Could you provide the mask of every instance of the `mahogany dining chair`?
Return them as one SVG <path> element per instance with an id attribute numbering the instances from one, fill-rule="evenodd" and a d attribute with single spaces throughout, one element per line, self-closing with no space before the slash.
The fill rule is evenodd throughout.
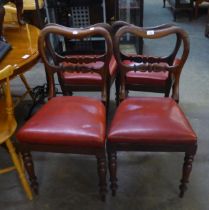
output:
<path id="1" fill-rule="evenodd" d="M 120 38 L 124 33 L 131 33 L 137 36 L 148 39 L 152 39 L 164 37 L 172 34 L 176 35 L 177 39 L 181 38 L 184 47 L 183 47 L 181 67 L 185 61 L 189 52 L 188 35 L 182 28 L 176 26 L 162 27 L 151 31 L 132 25 L 122 27 L 118 30 L 115 36 L 114 43 L 115 56 L 121 73 L 120 78 L 120 96 L 122 101 L 117 108 L 109 129 L 107 141 L 107 147 L 109 163 L 110 178 L 112 194 L 115 195 L 117 188 L 117 152 L 124 151 L 141 151 L 164 152 L 184 152 L 185 154 L 182 177 L 180 187 L 180 197 L 183 197 L 189 181 L 189 176 L 192 168 L 192 164 L 197 148 L 197 137 L 184 113 L 176 101 L 178 94 L 178 88 L 174 87 L 172 97 L 153 97 L 149 96 L 145 97 L 127 97 L 126 91 L 127 89 L 127 75 L 129 72 L 156 73 L 160 72 L 167 73 L 169 79 L 178 80 L 179 72 L 178 74 L 179 69 L 178 65 L 173 65 L 173 55 L 170 59 L 166 58 L 139 57 L 135 57 L 130 61 L 134 61 L 134 65 L 130 65 L 124 62 L 124 57 L 118 54 Z M 130 79 L 128 84 L 132 84 Z"/>
<path id="2" fill-rule="evenodd" d="M 108 76 L 107 71 L 112 54 L 112 44 L 109 32 L 104 27 L 96 27 L 85 29 L 74 29 L 62 26 L 51 24 L 42 29 L 39 38 L 38 44 L 41 57 L 44 63 L 48 78 L 49 86 L 49 93 L 48 97 L 49 101 L 23 125 L 17 133 L 17 138 L 19 142 L 19 147 L 22 154 L 25 166 L 30 178 L 32 188 L 38 194 L 38 184 L 34 169 L 31 155 L 31 151 L 65 153 L 84 154 L 96 156 L 97 160 L 100 191 L 101 199 L 105 201 L 106 189 L 106 164 L 105 151 L 106 129 L 106 110 L 104 104 L 98 99 L 82 96 L 56 96 L 54 77 L 56 73 L 67 72 L 73 72 L 75 80 L 78 73 L 81 72 L 94 80 L 100 79 L 99 83 L 102 91 L 102 100 L 106 101 L 106 94 L 107 85 L 106 81 Z M 71 57 L 59 55 L 54 49 L 50 41 L 52 33 L 72 39 L 83 38 L 90 36 L 97 35 L 102 35 L 107 44 L 107 50 L 105 54 L 98 56 Z M 78 80 L 82 79 L 78 75 Z M 66 63 L 72 63 L 69 65 Z"/>

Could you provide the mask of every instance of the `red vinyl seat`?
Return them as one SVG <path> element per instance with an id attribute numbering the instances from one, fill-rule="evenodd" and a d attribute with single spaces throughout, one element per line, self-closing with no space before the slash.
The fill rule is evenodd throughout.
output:
<path id="1" fill-rule="evenodd" d="M 41 144 L 46 145 L 48 144 L 51 145 L 74 146 L 88 148 L 100 148 L 104 147 L 105 143 L 105 109 L 103 105 L 100 101 L 85 97 L 73 96 L 74 97 L 67 96 L 65 97 L 57 97 L 53 98 L 38 111 L 32 118 L 28 120 L 22 128 L 17 132 L 17 137 L 21 143 Z M 58 106 L 61 109 L 57 109 Z"/>
<path id="2" fill-rule="evenodd" d="M 109 164 L 110 178 L 112 194 L 115 195 L 117 187 L 117 152 L 122 151 L 143 151 L 166 152 L 185 152 L 182 176 L 180 187 L 180 197 L 183 197 L 189 181 L 189 176 L 192 168 L 192 164 L 197 148 L 197 137 L 190 124 L 177 102 L 179 92 L 178 83 L 174 83 L 179 79 L 181 70 L 189 52 L 189 43 L 187 33 L 182 29 L 176 26 L 168 25 L 153 27 L 151 31 L 145 28 L 128 25 L 121 28 L 116 32 L 114 42 L 114 49 L 115 55 L 120 71 L 120 81 L 119 79 L 120 91 L 119 93 L 121 101 L 112 120 L 108 134 L 107 143 L 107 147 Z M 178 44 L 181 36 L 183 44 L 183 52 L 180 60 L 173 60 L 175 56 L 171 56 L 172 63 L 165 62 L 164 58 L 138 56 L 134 58 L 130 55 L 130 60 L 125 56 L 118 53 L 120 37 L 126 33 L 134 34 L 139 37 L 151 39 L 160 38 L 170 35 L 176 35 Z M 127 97 L 127 91 L 136 84 L 139 85 L 161 86 L 166 86 L 168 78 L 173 86 L 173 92 L 171 98 L 165 97 Z M 136 90 L 141 90 L 138 85 Z"/>
<path id="3" fill-rule="evenodd" d="M 184 114 L 180 108 L 174 100 L 170 98 L 150 97 L 142 97 L 138 98 L 129 98 L 123 101 L 118 108 L 113 119 L 108 136 L 108 143 L 123 143 L 159 145 L 176 145 L 183 144 L 187 145 L 191 144 L 195 144 L 197 138 L 190 124 Z"/>

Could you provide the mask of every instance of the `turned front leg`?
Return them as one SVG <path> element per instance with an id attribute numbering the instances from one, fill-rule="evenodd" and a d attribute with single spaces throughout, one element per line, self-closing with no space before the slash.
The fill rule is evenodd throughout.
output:
<path id="1" fill-rule="evenodd" d="M 180 191 L 180 195 L 178 195 L 182 198 L 183 197 L 185 192 L 187 189 L 187 185 L 189 182 L 189 178 L 192 168 L 192 163 L 194 159 L 194 154 L 188 154 L 186 153 L 185 155 L 183 167 L 183 172 L 180 186 L 179 187 Z"/>
<path id="2" fill-rule="evenodd" d="M 98 170 L 99 181 L 100 193 L 102 201 L 105 201 L 107 189 L 106 176 L 106 159 L 105 155 L 101 155 L 103 156 L 97 156 L 97 160 Z"/>
<path id="3" fill-rule="evenodd" d="M 116 191 L 118 186 L 117 185 L 117 176 L 116 178 L 117 170 L 117 157 L 116 152 L 108 152 L 108 163 L 109 167 L 110 179 L 111 184 L 110 187 L 112 191 L 112 195 L 114 196 L 116 195 Z"/>
<path id="4" fill-rule="evenodd" d="M 32 157 L 30 152 L 22 152 L 22 156 L 24 163 L 25 168 L 29 176 L 29 178 L 31 185 L 32 188 L 35 193 L 38 194 L 38 186 L 37 177 L 35 175 L 33 162 Z"/>

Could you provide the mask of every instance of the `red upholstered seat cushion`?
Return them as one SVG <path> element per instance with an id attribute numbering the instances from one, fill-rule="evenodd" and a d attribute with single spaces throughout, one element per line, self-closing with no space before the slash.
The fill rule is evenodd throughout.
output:
<path id="1" fill-rule="evenodd" d="M 17 135 L 17 139 L 21 142 L 25 143 L 42 144 L 70 145 L 74 146 L 95 147 L 103 147 L 105 144 L 105 132 L 106 128 L 105 125 L 106 121 L 105 116 L 105 108 L 103 104 L 98 100 L 85 97 L 73 96 L 66 96 L 62 97 L 57 97 L 53 98 L 40 109 L 32 118 L 28 120 L 22 128 L 18 131 Z"/>
<path id="2" fill-rule="evenodd" d="M 100 75 L 96 73 L 84 73 L 70 72 L 64 71 L 66 72 L 61 72 L 61 77 L 66 84 L 79 85 L 79 84 L 86 85 L 91 85 L 100 86 L 102 83 L 102 79 Z M 117 64 L 115 59 L 113 55 L 112 57 L 109 66 L 109 72 L 111 77 L 115 75 L 116 73 L 117 68 Z M 93 67 L 94 68 L 101 68 L 104 64 L 105 63 L 101 61 L 97 61 L 97 62 L 86 64 L 89 68 Z M 61 63 L 65 66 L 74 65 L 76 64 L 68 63 L 70 62 L 66 63 Z"/>
<path id="3" fill-rule="evenodd" d="M 128 143 L 151 144 L 186 144 L 195 143 L 196 139 L 196 135 L 188 121 L 178 105 L 174 100 L 170 98 L 150 97 L 143 97 L 141 98 L 129 98 L 123 101 L 119 106 L 113 119 L 108 136 L 108 141 L 112 143 Z"/>
<path id="4" fill-rule="evenodd" d="M 166 85 L 166 81 L 168 78 L 168 72 L 144 72 L 136 71 L 138 72 L 131 71 L 126 74 L 126 83 L 129 84 L 136 84 L 147 85 L 156 86 L 165 87 Z M 127 65 L 133 66 L 135 63 L 128 60 L 125 60 L 123 63 Z"/>

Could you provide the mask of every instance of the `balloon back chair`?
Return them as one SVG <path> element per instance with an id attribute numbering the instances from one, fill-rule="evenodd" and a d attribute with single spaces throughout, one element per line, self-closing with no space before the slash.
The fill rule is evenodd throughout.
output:
<path id="1" fill-rule="evenodd" d="M 80 52 L 76 52 L 76 50 L 71 50 L 69 54 L 58 58 L 58 63 L 68 68 L 76 68 L 76 66 L 81 66 L 81 64 L 84 68 L 91 69 L 97 69 L 97 72 L 93 74 L 92 73 L 76 72 L 63 71 L 58 74 L 59 82 L 63 91 L 64 95 L 70 95 L 76 91 L 101 91 L 102 95 L 102 100 L 108 109 L 110 93 L 110 88 L 112 84 L 115 79 L 117 68 L 117 64 L 113 55 L 109 53 L 112 47 L 112 44 L 109 45 L 111 36 L 111 25 L 104 23 L 98 23 L 87 28 L 91 29 L 95 27 L 101 27 L 107 30 L 110 35 L 106 41 L 105 39 L 105 46 L 102 53 L 100 50 L 93 50 L 93 52 L 84 52 L 83 53 L 81 49 Z M 83 37 L 80 37 L 80 34 L 74 35 L 74 37 L 84 45 L 86 41 L 95 39 L 98 34 L 94 34 L 93 33 L 94 37 L 85 37 L 88 39 L 83 39 Z M 68 37 L 68 42 L 71 38 L 73 37 Z M 102 39 L 102 35 L 98 38 Z M 78 29 L 71 29 L 75 31 Z M 106 82 L 104 83 L 104 78 Z"/>
<path id="2" fill-rule="evenodd" d="M 188 39 L 182 44 L 183 39 L 182 34 L 174 33 L 170 34 L 170 36 L 176 36 L 176 41 L 169 55 L 151 55 L 151 52 L 147 55 L 141 54 L 126 53 L 118 47 L 120 44 L 122 37 L 115 37 L 119 42 L 115 49 L 115 54 L 118 58 L 118 63 L 122 62 L 118 68 L 118 72 L 116 80 L 117 86 L 116 90 L 117 98 L 118 99 L 117 103 L 118 105 L 119 101 L 124 99 L 129 90 L 134 91 L 143 91 L 148 92 L 163 93 L 165 97 L 169 96 L 172 87 L 172 96 L 178 103 L 179 99 L 179 81 L 182 69 L 187 59 L 189 48 L 189 43 Z M 149 72 L 143 71 L 135 71 L 136 66 L 143 63 L 147 65 L 149 64 L 158 63 L 158 65 L 164 66 L 168 65 L 174 69 L 171 74 L 167 71 L 162 71 L 158 72 L 150 71 Z M 157 42 L 160 41 L 161 37 L 156 36 L 154 32 L 160 30 L 165 31 L 174 26 L 173 24 L 165 24 L 154 27 L 142 28 L 140 29 L 147 33 L 153 33 L 151 39 Z M 123 87 L 119 85 L 122 84 L 119 79 L 124 79 Z M 178 58 L 180 52 L 183 47 L 183 54 Z M 119 90 L 122 89 L 121 94 L 119 97 Z M 171 39 L 168 39 L 168 43 L 170 43 Z M 135 26 L 133 25 L 129 24 L 130 27 Z M 128 31 L 122 35 L 128 34 Z M 118 36 L 117 32 L 115 36 Z M 169 37 L 169 35 L 169 34 L 165 35 Z M 169 49 L 172 47 L 172 43 L 171 46 Z M 166 44 L 166 48 L 168 47 Z"/>
<path id="3" fill-rule="evenodd" d="M 114 43 L 115 56 L 121 73 L 120 82 L 120 95 L 123 100 L 119 105 L 114 116 L 108 133 L 107 146 L 112 194 L 116 195 L 117 183 L 116 173 L 117 171 L 117 157 L 116 155 L 118 151 L 143 151 L 166 152 L 185 152 L 185 157 L 183 167 L 183 173 L 180 186 L 180 197 L 184 195 L 192 167 L 192 163 L 197 147 L 197 137 L 190 124 L 180 107 L 175 100 L 179 90 L 175 87 L 173 91 L 172 97 L 127 97 L 126 91 L 127 89 L 127 74 L 130 72 L 154 73 L 159 72 L 167 72 L 169 79 L 175 79 L 175 75 L 179 76 L 179 67 L 173 64 L 174 57 L 162 59 L 163 58 L 141 57 L 133 57 L 134 65 L 127 65 L 124 61 L 124 57 L 119 54 L 119 48 L 120 38 L 126 33 L 131 33 L 144 39 L 152 39 L 164 37 L 170 34 L 176 35 L 177 39 L 181 39 L 184 46 L 181 58 L 181 66 L 185 61 L 189 52 L 189 43 L 187 33 L 182 29 L 175 26 L 171 26 L 164 28 L 159 27 L 155 30 L 148 31 L 145 29 L 131 25 L 122 27 L 118 30 L 115 36 Z M 131 85 L 130 80 L 128 84 Z"/>
<path id="4" fill-rule="evenodd" d="M 55 90 L 54 75 L 63 71 L 74 72 L 76 78 L 77 72 L 83 72 L 93 78 L 98 74 L 101 78 L 101 86 L 103 101 L 105 100 L 106 83 L 107 77 L 107 67 L 112 55 L 112 45 L 111 38 L 107 30 L 100 27 L 96 27 L 85 29 L 71 29 L 67 27 L 52 24 L 47 26 L 41 31 L 38 43 L 39 50 L 47 72 L 49 87 L 49 101 L 21 127 L 17 134 L 17 138 L 20 144 L 20 150 L 22 153 L 25 166 L 30 178 L 32 188 L 38 194 L 38 183 L 35 175 L 30 151 L 54 152 L 63 153 L 70 153 L 94 155 L 97 157 L 100 192 L 102 200 L 105 200 L 106 188 L 106 167 L 105 150 L 106 112 L 104 104 L 100 100 L 83 96 L 56 96 Z M 105 55 L 90 57 L 64 57 L 56 53 L 53 46 L 50 41 L 52 33 L 54 34 L 76 40 L 78 38 L 83 39 L 88 36 L 99 35 L 103 36 L 108 46 Z M 97 62 L 97 68 L 92 67 L 92 63 Z M 66 65 L 65 63 L 71 62 L 71 65 Z M 78 62 L 79 64 L 73 65 Z"/>
<path id="5" fill-rule="evenodd" d="M 16 150 L 11 141 L 11 138 L 15 131 L 17 126 L 13 111 L 13 106 L 12 99 L 10 91 L 9 78 L 13 73 L 14 68 L 12 66 L 8 66 L 1 70 L 0 71 L 0 80 L 3 88 L 2 89 L 0 96 L 0 145 L 5 145 L 5 146 L 11 157 L 12 161 L 14 164 L 14 166 L 9 167 L 2 169 L 0 169 L 0 174 L 3 174 L 9 172 L 13 170 L 17 170 L 21 183 L 29 199 L 32 200 L 32 192 L 28 183 L 26 179 L 22 165 L 20 160 L 16 152 Z"/>

